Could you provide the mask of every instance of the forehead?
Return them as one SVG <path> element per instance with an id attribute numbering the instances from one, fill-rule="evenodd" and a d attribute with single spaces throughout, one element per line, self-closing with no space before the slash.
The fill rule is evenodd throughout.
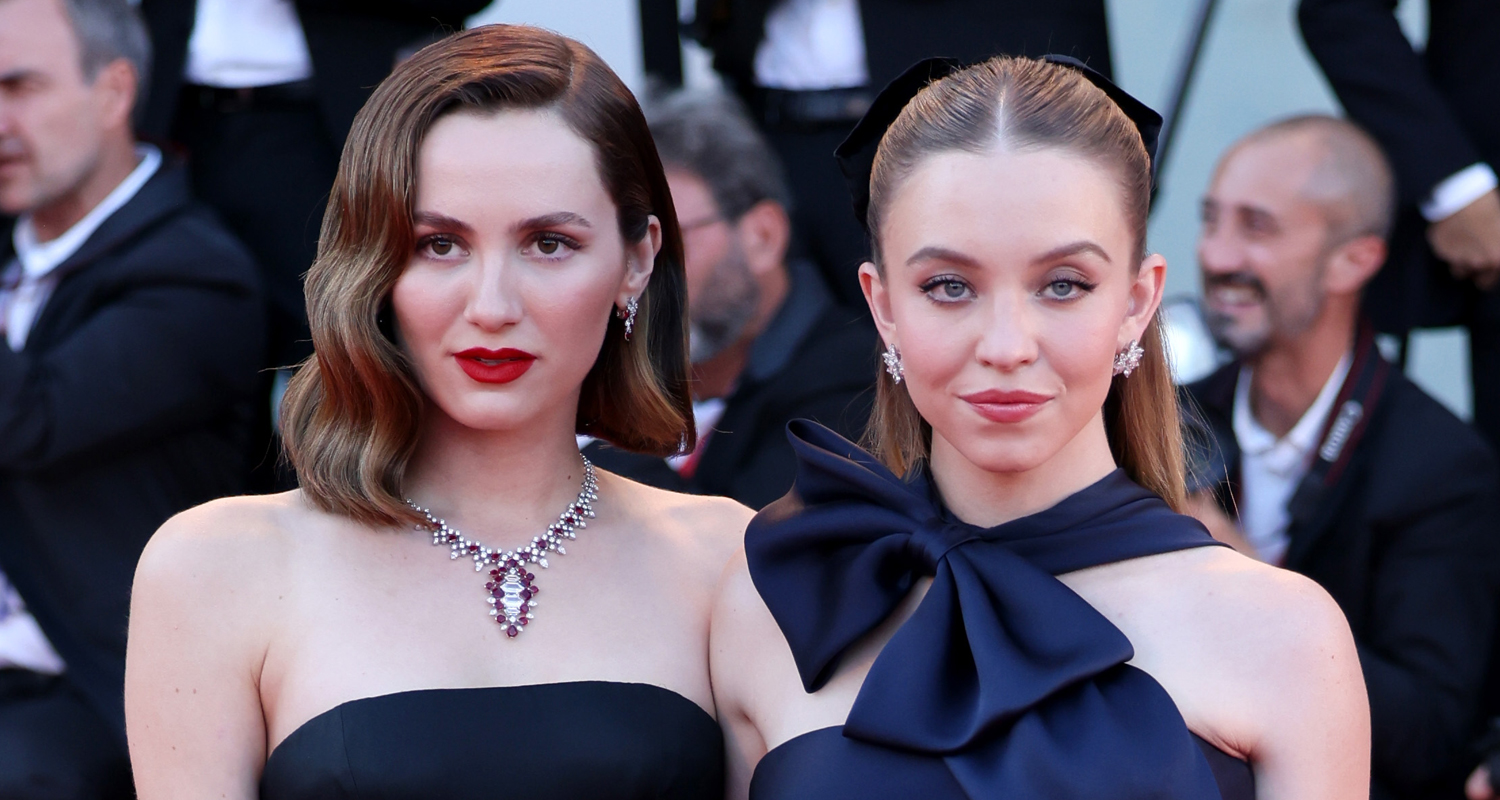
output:
<path id="1" fill-rule="evenodd" d="M 0 76 L 21 71 L 29 71 L 49 73 L 70 72 L 81 76 L 77 42 L 61 0 L 0 0 Z"/>
<path id="2" fill-rule="evenodd" d="M 687 216 L 690 209 L 712 214 L 716 209 L 711 187 L 698 173 L 684 167 L 668 164 L 664 170 L 674 204 L 680 216 Z"/>
<path id="3" fill-rule="evenodd" d="M 1122 187 L 1113 172 L 1089 159 L 1058 148 L 1016 151 L 999 149 L 984 153 L 943 152 L 924 159 L 897 189 L 882 225 L 881 236 L 888 260 L 903 260 L 919 248 L 941 245 L 985 260 L 987 256 L 998 260 L 1027 259 L 1073 241 L 1092 241 L 1102 246 L 1115 263 L 1131 263 L 1135 236 L 1125 212 Z"/>
<path id="4" fill-rule="evenodd" d="M 598 169 L 593 147 L 575 133 L 555 112 L 534 110 L 511 110 L 483 113 L 459 111 L 440 118 L 426 133 L 418 157 L 417 204 L 427 210 L 438 210 L 434 206 L 479 204 L 499 210 L 519 208 L 529 211 L 539 206 L 549 206 L 549 211 L 565 210 L 580 211 L 611 202 Z"/>
<path id="5" fill-rule="evenodd" d="M 1318 166 L 1319 154 L 1312 143 L 1295 136 L 1275 136 L 1269 139 L 1241 144 L 1226 155 L 1215 174 L 1208 192 L 1208 199 L 1226 205 L 1240 205 L 1260 208 L 1276 213 L 1291 213 L 1314 207 L 1304 197 L 1304 190 L 1314 170 Z"/>

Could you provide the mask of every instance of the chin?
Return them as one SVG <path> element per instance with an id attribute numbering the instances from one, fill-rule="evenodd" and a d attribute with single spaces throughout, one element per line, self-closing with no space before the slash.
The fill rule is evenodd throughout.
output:
<path id="1" fill-rule="evenodd" d="M 950 443 L 961 442 L 951 445 L 958 454 L 975 466 L 987 472 L 999 474 L 1028 472 L 1044 464 L 1062 448 L 1049 446 L 1042 436 L 1032 433 L 1018 435 L 1014 434 L 1000 436 L 976 430 L 964 432 L 958 439 L 949 439 Z"/>

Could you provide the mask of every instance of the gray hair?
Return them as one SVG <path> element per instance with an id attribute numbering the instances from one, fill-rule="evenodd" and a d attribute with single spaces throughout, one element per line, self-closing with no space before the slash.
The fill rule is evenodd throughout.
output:
<path id="1" fill-rule="evenodd" d="M 152 52 L 149 34 L 135 3 L 125 0 L 62 0 L 79 44 L 81 67 L 84 77 L 91 82 L 103 67 L 118 59 L 126 59 L 135 70 L 138 84 L 136 106 L 143 106 L 145 89 L 149 80 Z"/>
<path id="2" fill-rule="evenodd" d="M 707 184 L 722 215 L 734 221 L 764 200 L 771 200 L 789 209 L 790 199 L 780 162 L 737 99 L 719 90 L 689 89 L 675 91 L 653 98 L 644 109 L 663 166 L 683 168 L 695 174 Z"/>

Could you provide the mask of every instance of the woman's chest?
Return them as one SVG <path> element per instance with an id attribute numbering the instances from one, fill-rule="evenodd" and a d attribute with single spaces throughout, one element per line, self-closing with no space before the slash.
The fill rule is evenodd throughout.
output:
<path id="1" fill-rule="evenodd" d="M 343 702 L 415 689 L 528 685 L 590 680 L 646 683 L 667 688 L 711 710 L 713 706 L 706 665 L 707 600 L 688 588 L 637 570 L 599 569 L 593 564 L 556 560 L 545 570 L 533 566 L 528 624 L 514 637 L 491 615 L 494 578 L 463 563 L 449 562 L 445 553 L 440 563 L 414 565 L 402 559 L 374 560 L 299 576 L 280 600 L 259 683 L 270 742 L 278 742 L 303 722 Z"/>

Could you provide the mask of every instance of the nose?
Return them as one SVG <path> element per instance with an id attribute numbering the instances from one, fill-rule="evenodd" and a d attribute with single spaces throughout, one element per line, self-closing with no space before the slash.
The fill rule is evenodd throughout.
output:
<path id="1" fill-rule="evenodd" d="M 476 268 L 472 273 L 468 300 L 464 312 L 464 317 L 467 322 L 487 332 L 496 332 L 519 321 L 523 314 L 523 305 L 520 295 L 516 270 L 508 269 L 502 258 L 481 256 Z"/>
<path id="2" fill-rule="evenodd" d="M 1206 226 L 1200 234 L 1197 251 L 1200 267 L 1205 275 L 1220 275 L 1240 271 L 1243 265 L 1244 253 L 1239 241 L 1221 225 L 1212 227 Z"/>
<path id="3" fill-rule="evenodd" d="M 1015 293 L 1000 292 L 995 294 L 981 323 L 983 327 L 976 346 L 976 358 L 983 365 L 1004 371 L 1010 371 L 1034 362 L 1039 351 L 1027 298 Z"/>

